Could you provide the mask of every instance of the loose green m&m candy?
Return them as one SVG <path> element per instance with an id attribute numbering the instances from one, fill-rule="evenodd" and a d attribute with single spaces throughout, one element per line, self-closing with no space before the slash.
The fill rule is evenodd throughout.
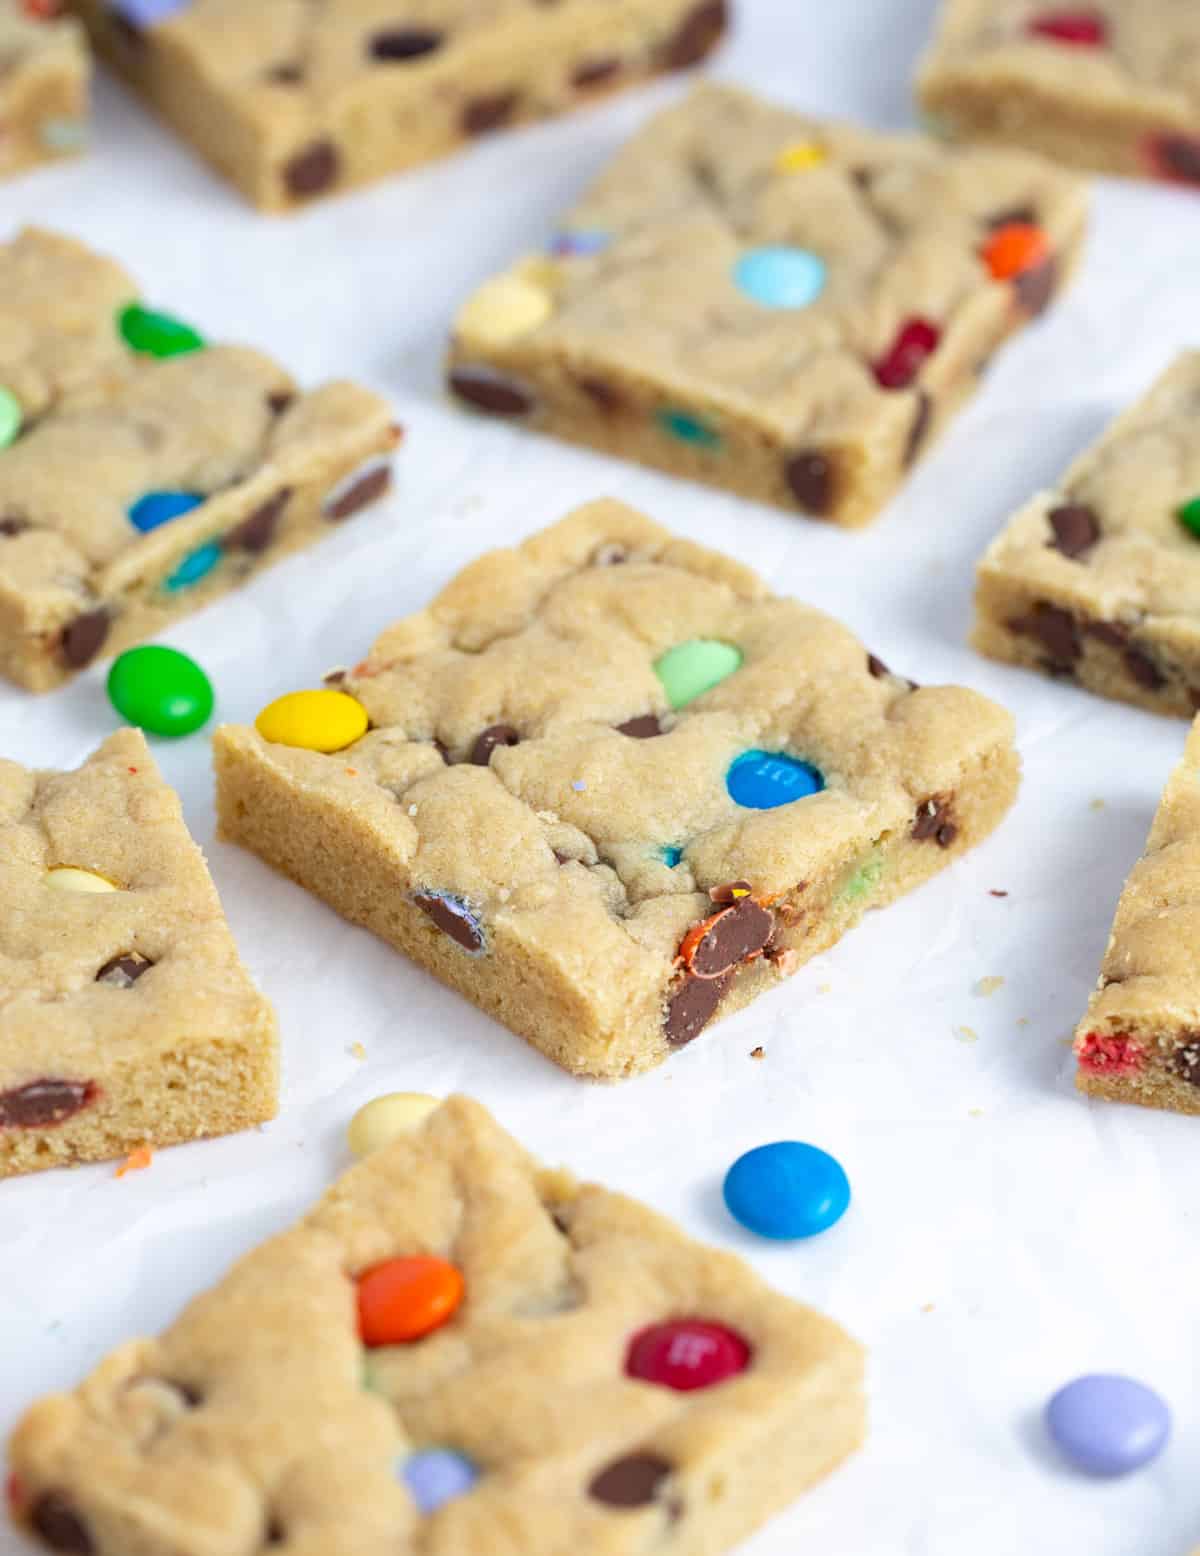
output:
<path id="1" fill-rule="evenodd" d="M 130 304 L 121 310 L 118 316 L 119 329 L 126 343 L 135 351 L 158 358 L 166 358 L 201 349 L 206 345 L 203 337 L 189 325 L 167 314 L 147 309 L 138 304 Z"/>
<path id="2" fill-rule="evenodd" d="M 206 723 L 213 711 L 214 697 L 212 685 L 204 671 L 187 655 L 163 645 L 147 645 L 124 652 L 112 664 L 107 683 L 108 695 L 116 711 L 131 724 L 155 734 L 176 737 L 192 733 Z"/>

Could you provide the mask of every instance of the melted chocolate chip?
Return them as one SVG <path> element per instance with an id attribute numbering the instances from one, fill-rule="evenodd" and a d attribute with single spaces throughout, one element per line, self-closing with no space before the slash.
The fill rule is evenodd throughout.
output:
<path id="1" fill-rule="evenodd" d="M 1114 648 L 1124 648 L 1129 639 L 1130 629 L 1121 623 L 1115 622 L 1096 621 L 1085 624 L 1084 630 L 1086 634 Z"/>
<path id="2" fill-rule="evenodd" d="M 1036 317 L 1046 309 L 1056 292 L 1058 283 L 1059 269 L 1056 258 L 1052 254 L 1040 263 L 1014 277 L 1014 290 L 1018 300 L 1027 313 Z"/>
<path id="3" fill-rule="evenodd" d="M 1171 135 L 1160 136 L 1156 144 L 1157 155 L 1164 170 L 1168 175 L 1187 183 L 1200 185 L 1200 139 Z"/>
<path id="4" fill-rule="evenodd" d="M 37 1498 L 30 1511 L 29 1520 L 32 1528 L 46 1544 L 56 1551 L 74 1553 L 78 1556 L 90 1556 L 95 1548 L 87 1526 L 64 1493 L 57 1491 L 47 1491 Z"/>
<path id="5" fill-rule="evenodd" d="M 283 1544 L 286 1538 L 286 1531 L 280 1519 L 272 1515 L 267 1524 L 264 1535 L 264 1543 L 268 1546 L 277 1546 Z"/>
<path id="6" fill-rule="evenodd" d="M 659 737 L 663 732 L 659 717 L 653 713 L 636 716 L 616 727 L 618 732 L 635 739 L 649 739 Z"/>
<path id="7" fill-rule="evenodd" d="M 919 387 L 916 391 L 917 406 L 907 439 L 902 463 L 906 469 L 913 464 L 925 441 L 931 425 L 933 412 L 933 400 L 929 392 Z"/>
<path id="8" fill-rule="evenodd" d="M 374 60 L 384 62 L 402 62 L 422 57 L 439 50 L 444 41 L 444 33 L 434 29 L 411 27 L 400 27 L 374 33 L 369 44 L 369 54 Z"/>
<path id="9" fill-rule="evenodd" d="M 1100 524 L 1095 510 L 1087 504 L 1076 503 L 1058 505 L 1047 514 L 1054 539 L 1048 544 L 1066 557 L 1074 560 L 1086 553 L 1100 538 Z"/>
<path id="10" fill-rule="evenodd" d="M 1041 643 L 1054 663 L 1069 667 L 1079 656 L 1081 650 L 1076 622 L 1069 612 L 1039 601 L 1027 616 L 1011 619 L 1008 623 L 1009 629 L 1021 635 L 1032 637 Z"/>
<path id="11" fill-rule="evenodd" d="M 0 1093 L 0 1127 L 39 1128 L 60 1124 L 89 1105 L 99 1093 L 93 1082 L 82 1082 L 45 1078 Z"/>
<path id="12" fill-rule="evenodd" d="M 731 981 L 731 976 L 715 979 L 687 978 L 668 1001 L 664 1022 L 664 1035 L 671 1046 L 683 1046 L 695 1039 L 713 1017 Z"/>
<path id="13" fill-rule="evenodd" d="M 1157 690 L 1167 684 L 1167 677 L 1163 674 L 1154 660 L 1147 652 L 1135 646 L 1130 646 L 1124 652 L 1123 661 L 1131 678 L 1144 688 L 1151 690 Z"/>
<path id="14" fill-rule="evenodd" d="M 1037 225 L 1037 208 L 1030 202 L 997 211 L 986 218 L 986 225 L 991 231 L 1010 225 Z"/>
<path id="15" fill-rule="evenodd" d="M 82 668 L 91 662 L 97 654 L 108 636 L 111 623 L 107 608 L 101 607 L 78 615 L 64 630 L 61 641 L 61 650 L 64 661 L 71 668 Z"/>
<path id="16" fill-rule="evenodd" d="M 295 155 L 284 164 L 282 172 L 283 180 L 288 193 L 296 198 L 308 198 L 329 190 L 338 180 L 341 163 L 340 153 L 332 141 L 325 139 L 315 142 Z"/>
<path id="17" fill-rule="evenodd" d="M 392 482 L 392 467 L 386 463 L 376 465 L 364 472 L 361 478 L 348 487 L 335 502 L 324 509 L 325 518 L 336 522 L 351 516 L 377 499 L 390 489 Z"/>
<path id="18" fill-rule="evenodd" d="M 834 471 L 831 459 L 815 449 L 799 452 L 788 460 L 785 473 L 788 485 L 800 506 L 816 516 L 827 516 L 832 509 L 834 498 Z"/>
<path id="19" fill-rule="evenodd" d="M 588 1487 L 588 1494 L 592 1499 L 613 1507 L 633 1508 L 646 1506 L 653 1502 L 662 1484 L 674 1471 L 674 1465 L 663 1457 L 650 1453 L 636 1453 L 615 1460 L 593 1478 Z"/>
<path id="20" fill-rule="evenodd" d="M 13 537 L 26 531 L 30 526 L 24 519 L 13 517 L 0 518 L 0 536 Z"/>
<path id="21" fill-rule="evenodd" d="M 871 652 L 867 654 L 867 666 L 870 674 L 876 678 L 883 678 L 889 676 L 890 672 L 886 664 Z"/>
<path id="22" fill-rule="evenodd" d="M 691 970 L 697 977 L 709 979 L 724 977 L 743 961 L 764 949 L 774 931 L 774 916 L 770 911 L 748 897 L 743 897 L 719 915 L 692 953 Z"/>
<path id="23" fill-rule="evenodd" d="M 659 63 L 665 69 L 682 69 L 701 62 L 719 42 L 728 24 L 728 8 L 726 0 L 701 0 L 683 19 L 674 34 L 662 45 L 659 55 Z"/>
<path id="24" fill-rule="evenodd" d="M 1172 1058 L 1172 1068 L 1183 1079 L 1192 1085 L 1200 1088 L 1200 1042 L 1191 1042 L 1177 1049 Z"/>
<path id="25" fill-rule="evenodd" d="M 470 136 L 479 136 L 496 130 L 507 124 L 515 112 L 519 99 L 519 94 L 515 89 L 471 99 L 465 104 L 462 111 L 461 122 L 463 133 Z"/>
<path id="26" fill-rule="evenodd" d="M 752 889 L 751 883 L 744 880 L 738 880 L 733 882 L 720 884 L 710 889 L 708 895 L 714 903 L 727 905 L 735 902 L 751 893 Z"/>
<path id="27" fill-rule="evenodd" d="M 592 377 L 581 377 L 576 380 L 580 389 L 594 402 L 599 409 L 609 414 L 614 414 L 623 408 L 624 400 L 619 391 L 604 380 Z"/>
<path id="28" fill-rule="evenodd" d="M 137 952 L 127 952 L 114 957 L 100 968 L 95 977 L 95 981 L 113 985 L 119 988 L 128 988 L 153 966 L 154 962 Z"/>
<path id="29" fill-rule="evenodd" d="M 622 60 L 617 56 L 608 56 L 580 63 L 573 72 L 571 78 L 572 85 L 579 89 L 586 89 L 609 81 L 621 71 Z"/>
<path id="30" fill-rule="evenodd" d="M 296 85 L 302 82 L 304 78 L 304 68 L 299 62 L 281 62 L 269 68 L 266 72 L 266 79 L 273 84 L 284 86 Z"/>
<path id="31" fill-rule="evenodd" d="M 918 807 L 911 833 L 912 838 L 916 841 L 934 840 L 941 848 L 949 848 L 958 835 L 958 827 L 953 818 L 953 795 L 935 795 Z"/>
<path id="32" fill-rule="evenodd" d="M 440 894 L 426 893 L 414 896 L 413 901 L 433 922 L 444 933 L 466 950 L 476 952 L 482 949 L 484 942 L 483 930 L 475 916 L 466 905 L 456 898 Z"/>
<path id="33" fill-rule="evenodd" d="M 474 765 L 485 766 L 489 764 L 492 752 L 498 747 L 513 747 L 520 743 L 520 733 L 511 725 L 502 723 L 487 727 L 475 740 L 468 760 Z"/>
<path id="34" fill-rule="evenodd" d="M 241 549 L 252 554 L 262 553 L 269 547 L 275 535 L 280 520 L 292 494 L 292 488 L 284 487 L 224 537 L 226 546 Z"/>
<path id="35" fill-rule="evenodd" d="M 532 411 L 534 404 L 533 394 L 523 386 L 488 369 L 465 366 L 453 368 L 449 376 L 449 387 L 453 393 L 476 408 L 503 417 L 514 417 L 526 415 Z"/>
<path id="36" fill-rule="evenodd" d="M 280 415 L 294 403 L 296 397 L 293 391 L 272 391 L 265 397 L 269 410 L 275 415 Z"/>

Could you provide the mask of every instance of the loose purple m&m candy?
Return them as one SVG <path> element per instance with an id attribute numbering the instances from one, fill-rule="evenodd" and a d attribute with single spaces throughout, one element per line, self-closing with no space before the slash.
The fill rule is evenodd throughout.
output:
<path id="1" fill-rule="evenodd" d="M 1045 1420 L 1048 1433 L 1059 1449 L 1075 1467 L 1091 1475 L 1110 1477 L 1123 1475 L 1150 1463 L 1163 1449 L 1170 1433 L 1171 1419 L 1167 1405 L 1155 1391 L 1133 1379 L 1115 1374 L 1090 1374 L 1079 1377 L 1058 1390 L 1046 1405 Z"/>

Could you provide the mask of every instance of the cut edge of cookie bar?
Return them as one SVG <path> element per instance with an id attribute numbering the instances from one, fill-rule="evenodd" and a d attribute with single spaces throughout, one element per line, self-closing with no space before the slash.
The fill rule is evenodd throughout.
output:
<path id="1" fill-rule="evenodd" d="M 656 76 L 698 65 L 719 45 L 730 24 L 730 0 L 613 0 L 600 17 L 581 19 L 577 9 L 556 15 L 542 8 L 444 49 L 437 31 L 411 28 L 418 41 L 363 57 L 363 75 L 313 101 L 304 95 L 303 62 L 285 58 L 264 60 L 261 81 L 231 89 L 220 74 L 228 50 L 219 31 L 196 47 L 190 18 L 136 28 L 102 0 L 71 0 L 99 52 L 209 164 L 263 211 L 282 213 L 450 154 L 496 131 L 563 115 Z M 378 90 L 388 71 L 387 94 Z"/>
<path id="2" fill-rule="evenodd" d="M 993 35 L 983 47 L 971 47 L 982 7 L 973 0 L 944 0 L 938 33 L 920 64 L 916 86 L 918 102 L 938 134 L 970 142 L 1019 147 L 1082 170 L 1154 179 L 1200 190 L 1200 110 L 1180 92 L 1142 84 L 1123 73 L 1102 45 L 1081 46 L 1019 31 L 1005 43 Z"/>
<path id="3" fill-rule="evenodd" d="M 113 1351 L 75 1392 L 50 1396 L 31 1406 L 11 1437 L 9 1500 L 17 1523 L 55 1548 L 122 1556 L 234 1556 L 276 1543 L 307 1556 L 353 1551 L 358 1556 L 555 1556 L 570 1550 L 633 1556 L 665 1540 L 683 1556 L 719 1556 L 831 1471 L 864 1440 L 863 1350 L 835 1322 L 768 1288 L 739 1257 L 701 1245 L 641 1203 L 538 1165 L 479 1105 L 458 1096 L 440 1105 L 418 1130 L 389 1144 L 342 1176 L 302 1221 L 245 1256 L 157 1339 L 134 1340 Z M 403 1344 L 364 1345 L 356 1318 L 358 1280 L 389 1259 L 443 1259 L 459 1270 L 465 1297 L 443 1326 Z M 433 1448 L 466 1456 L 478 1479 L 424 1516 L 405 1488 L 408 1457 Z M 691 1322 L 725 1334 L 675 1330 L 668 1354 L 684 1389 L 629 1372 L 634 1345 L 656 1326 Z M 715 1353 L 723 1364 L 704 1385 L 696 1368 Z"/>
<path id="4" fill-rule="evenodd" d="M 164 781 L 139 730 L 114 733 L 75 772 L 30 772 L 7 762 L 14 808 L 0 810 L 0 830 L 19 826 L 32 807 L 42 816 L 36 864 L 18 834 L 0 867 L 9 903 L 22 902 L 21 877 L 27 860 L 38 872 L 83 871 L 109 884 L 95 892 L 52 890 L 43 877 L 32 885 L 43 900 L 11 918 L 13 980 L 0 999 L 0 1178 L 59 1166 L 116 1159 L 144 1147 L 159 1147 L 249 1129 L 276 1116 L 278 1091 L 278 1041 L 274 1008 L 255 988 L 240 960 L 201 852 L 188 833 L 177 796 Z M 130 891 L 159 907 L 148 923 L 115 922 L 131 904 Z M 81 965 L 52 972 L 59 942 Z M 48 989 L 37 982 L 37 959 L 47 955 L 54 981 Z M 37 912 L 53 919 L 54 934 L 37 939 Z M 35 969 L 20 983 L 20 966 L 29 960 Z M 137 1040 L 139 1022 L 148 1029 L 144 1045 Z M 7 938 L 0 927 L 0 967 Z"/>
<path id="5" fill-rule="evenodd" d="M 822 807 L 805 828 L 773 803 L 764 811 L 718 800 L 705 776 L 699 802 L 723 818 L 696 840 L 683 820 L 690 888 L 666 868 L 637 884 L 648 843 L 595 848 L 572 826 L 560 827 L 574 801 L 554 777 L 555 810 L 527 797 L 547 762 L 590 773 L 597 792 L 621 793 L 620 764 L 683 764 L 718 777 L 752 739 L 737 722 L 718 731 L 719 751 L 703 746 L 717 720 L 742 718 L 733 678 L 665 717 L 656 751 L 621 727 L 659 684 L 639 643 L 602 718 L 567 725 L 564 739 L 584 738 L 585 746 L 555 749 L 555 723 L 476 758 L 470 742 L 431 727 L 409 735 L 394 719 L 367 736 L 357 765 L 354 745 L 329 755 L 267 741 L 257 730 L 225 726 L 214 737 L 220 831 L 385 940 L 571 1072 L 612 1080 L 650 1067 L 696 1037 L 711 1021 L 739 1010 L 852 929 L 867 910 L 896 900 L 991 832 L 1014 799 L 1020 771 L 1008 714 L 977 694 L 955 687 L 920 689 L 892 674 L 844 629 L 820 612 L 769 596 L 756 576 L 729 559 L 681 540 L 617 502 L 592 503 L 511 551 L 488 553 L 458 576 L 428 608 L 384 633 L 367 661 L 338 684 L 370 704 L 383 694 L 372 682 L 413 645 L 488 636 L 471 614 L 476 600 L 496 604 L 499 637 L 516 641 L 557 589 L 586 588 L 607 554 L 625 555 L 630 588 L 717 587 L 735 611 L 792 612 L 797 630 L 818 635 L 855 707 L 878 742 L 886 795 L 877 801 L 855 794 L 853 781 L 803 802 Z M 838 722 L 824 676 L 797 677 L 783 699 L 814 698 L 811 726 Z M 772 635 L 762 632 L 743 667 L 789 678 Z M 362 771 L 396 728 L 405 776 Z M 455 846 L 469 814 L 476 851 L 454 864 L 438 857 L 439 846 Z M 632 870 L 637 895 L 613 906 L 604 895 L 619 869 Z M 478 661 L 478 642 L 460 662 L 469 677 Z M 639 766 L 638 792 L 657 781 Z"/>
<path id="6" fill-rule="evenodd" d="M 1078 1090 L 1100 1098 L 1200 1116 L 1200 903 L 1200 720 L 1191 727 L 1183 757 L 1167 783 L 1144 851 L 1122 890 L 1097 985 L 1075 1035 Z"/>
<path id="7" fill-rule="evenodd" d="M 984 656 L 1075 683 L 1094 693 L 1158 713 L 1192 719 L 1200 705 L 1200 634 L 1184 610 L 1148 609 L 1139 604 L 1152 584 L 1151 560 L 1158 544 L 1152 534 L 1121 530 L 1117 541 L 1128 548 L 1119 578 L 1109 573 L 1097 582 L 1089 567 L 1096 546 L 1105 542 L 1103 514 L 1077 490 L 1080 480 L 1132 435 L 1151 431 L 1174 395 L 1194 384 L 1200 395 L 1200 350 L 1179 355 L 1145 393 L 1112 420 L 1097 440 L 1072 462 L 1055 488 L 1039 493 L 1013 516 L 991 543 L 977 566 L 972 646 Z M 1174 511 L 1166 516 L 1173 526 L 1180 521 Z"/>
<path id="8" fill-rule="evenodd" d="M 32 6 L 25 6 L 26 17 L 18 24 L 29 48 L 18 46 L 12 59 L 7 61 L 0 87 L 0 111 L 5 129 L 0 146 L 0 177 L 8 177 L 38 165 L 78 155 L 86 148 L 89 130 L 90 57 L 81 25 L 49 6 L 42 13 Z"/>
<path id="9" fill-rule="evenodd" d="M 619 347 L 589 341 L 568 346 L 545 336 L 571 277 L 589 264 L 588 248 L 527 255 L 480 287 L 458 310 L 444 365 L 448 392 L 457 404 L 480 413 L 806 516 L 856 529 L 875 519 L 977 390 L 982 369 L 1007 340 L 1034 320 L 1072 280 L 1087 236 L 1087 192 L 1083 182 L 1023 152 L 997 153 L 1054 192 L 1037 218 L 1050 249 L 1033 268 L 998 282 L 981 269 L 978 286 L 957 300 L 949 318 L 938 318 L 936 346 L 895 386 L 875 379 L 880 362 L 843 347 L 862 379 L 840 379 L 830 415 L 815 427 L 711 378 L 626 361 Z M 733 85 L 702 82 L 682 102 L 664 110 L 617 152 L 583 201 L 626 163 L 663 156 L 658 138 L 689 115 L 710 119 L 724 111 L 752 121 L 788 112 Z M 853 125 L 796 115 L 790 134 L 798 147 L 847 158 L 847 175 L 854 179 L 880 148 L 905 146 L 913 137 L 871 137 Z M 909 326 L 929 321 L 901 316 L 888 356 Z M 651 263 L 637 254 L 637 237 L 628 238 L 634 268 Z M 834 144 L 848 134 L 865 137 L 863 146 Z M 972 156 L 970 149 L 942 152 L 946 156 Z M 1007 221 L 1029 220 L 1016 207 Z"/>

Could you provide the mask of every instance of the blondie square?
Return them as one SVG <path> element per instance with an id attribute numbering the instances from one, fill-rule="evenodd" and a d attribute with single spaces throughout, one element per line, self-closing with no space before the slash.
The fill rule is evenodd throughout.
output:
<path id="1" fill-rule="evenodd" d="M 837 939 L 869 909 L 893 901 L 990 833 L 1013 799 L 1019 775 L 1009 714 L 961 687 L 920 688 L 894 675 L 836 621 L 796 601 L 774 597 L 749 568 L 680 539 L 616 502 L 598 501 L 513 549 L 489 553 L 463 571 L 428 608 L 382 633 L 365 661 L 323 693 L 335 715 L 358 715 L 322 752 L 282 718 L 293 698 L 264 711 L 255 729 L 224 726 L 214 737 L 221 831 L 400 949 L 573 1073 L 614 1078 L 649 1068 L 695 1037 L 714 1016 L 738 1010 Z"/>
<path id="2" fill-rule="evenodd" d="M 0 249 L 0 674 L 34 691 L 53 688 L 102 653 L 123 650 L 246 581 L 263 567 L 318 539 L 389 488 L 391 451 L 400 438 L 386 402 L 366 389 L 341 380 L 304 393 L 281 367 L 257 351 L 235 346 L 207 346 L 191 327 L 140 305 L 135 284 L 122 268 L 68 238 L 31 228 Z"/>
<path id="3" fill-rule="evenodd" d="M 1164 713 L 1191 717 L 1200 705 L 1200 390 L 1200 351 L 1179 357 L 1142 400 L 1118 418 L 1097 443 L 1070 466 L 1056 489 L 1038 494 L 1011 521 L 986 552 L 979 569 L 973 644 L 986 655 L 1073 680 L 1097 693 Z"/>
<path id="4" fill-rule="evenodd" d="M 276 1019 L 242 966 L 200 851 L 186 831 L 177 797 L 162 779 L 139 732 L 125 730 L 111 736 L 77 772 L 34 772 L 0 759 L 0 884 L 6 909 L 0 920 L 0 1177 L 65 1164 L 114 1158 L 133 1151 L 247 1128 L 275 1115 L 277 1091 Z"/>
<path id="5" fill-rule="evenodd" d="M 0 176 L 7 176 L 37 164 L 75 154 L 84 147 L 88 138 L 90 62 L 84 33 L 78 22 L 65 16 L 58 0 L 0 0 Z"/>
<path id="6" fill-rule="evenodd" d="M 1200 9 L 1190 0 L 1094 0 L 1086 6 L 1056 5 L 1050 0 L 945 0 L 939 30 L 919 75 L 919 99 L 941 133 L 965 139 L 1021 146 L 1066 163 L 1102 172 L 1145 176 L 1200 190 Z"/>
<path id="7" fill-rule="evenodd" d="M 1097 987 L 1075 1035 L 1078 1089 L 1094 1096 L 1200 1115 L 1200 722 L 1192 725 L 1181 761 L 1166 786 L 1144 852 L 1128 878 L 1118 904 Z"/>
<path id="8" fill-rule="evenodd" d="M 1086 191 L 1081 181 L 1023 153 L 948 149 L 928 137 L 881 135 L 769 105 L 731 87 L 709 84 L 649 122 L 566 218 L 546 253 L 527 256 L 468 300 L 456 319 L 447 368 L 450 392 L 469 406 L 696 480 L 846 525 L 866 524 L 897 489 L 913 462 L 976 389 L 981 369 L 1004 340 L 1045 307 L 1072 270 L 1086 226 Z"/>
<path id="9" fill-rule="evenodd" d="M 242 1259 L 220 1285 L 194 1301 L 160 1339 L 132 1341 L 112 1353 L 74 1394 L 47 1397 L 28 1412 L 12 1439 L 10 1496 L 16 1519 L 53 1549 L 113 1556 L 234 1556 L 278 1545 L 300 1556 L 630 1556 L 667 1548 L 681 1556 L 720 1556 L 857 1448 L 864 1426 L 861 1349 L 834 1323 L 767 1288 L 739 1258 L 699 1245 L 640 1203 L 539 1166 L 475 1103 L 453 1097 L 425 1122 L 349 1171 L 301 1222 Z"/>
<path id="10" fill-rule="evenodd" d="M 728 0 L 466 0 L 321 0 L 106 0 L 71 0 L 99 51 L 188 142 L 259 207 L 277 212 L 429 160 L 504 127 L 561 114 L 652 75 L 697 64 L 716 46 L 728 26 Z"/>

